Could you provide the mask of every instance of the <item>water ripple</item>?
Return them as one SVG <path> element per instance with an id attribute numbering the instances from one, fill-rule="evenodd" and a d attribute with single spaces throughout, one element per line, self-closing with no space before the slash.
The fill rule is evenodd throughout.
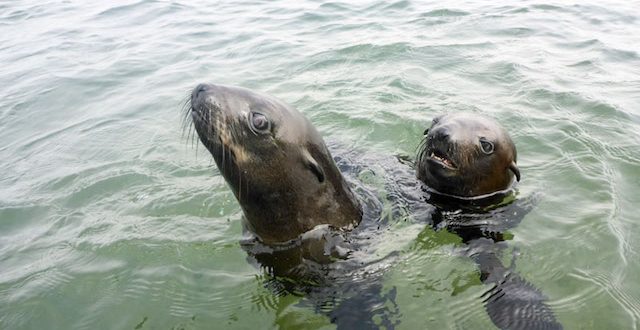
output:
<path id="1" fill-rule="evenodd" d="M 573 276 L 584 281 L 588 281 L 593 283 L 600 288 L 600 294 L 607 294 L 628 313 L 631 319 L 629 326 L 636 330 L 640 319 L 640 301 L 636 295 L 630 294 L 623 288 L 622 284 L 624 277 L 619 275 L 614 278 L 606 274 L 598 273 L 591 271 L 581 270 L 577 269 L 575 273 L 571 274 Z M 580 299 L 585 300 L 585 298 Z"/>
<path id="2" fill-rule="evenodd" d="M 640 88 L 637 4 L 618 1 L 577 3 L 533 2 L 502 4 L 475 2 L 452 4 L 398 0 L 355 3 L 340 1 L 291 2 L 239 1 L 202 4 L 138 0 L 116 3 L 46 3 L 20 0 L 0 3 L 0 61 L 5 64 L 0 76 L 0 229 L 0 323 L 7 328 L 95 328 L 106 323 L 115 328 L 205 328 L 210 327 L 249 328 L 310 326 L 327 327 L 329 320 L 298 304 L 300 298 L 275 296 L 263 286 L 261 271 L 249 265 L 237 243 L 242 234 L 241 209 L 204 148 L 193 150 L 180 136 L 179 109 L 195 84 L 206 81 L 240 85 L 273 94 L 303 111 L 326 138 L 371 155 L 414 154 L 425 126 L 441 112 L 470 111 L 494 116 L 509 129 L 518 147 L 523 180 L 518 187 L 523 195 L 539 192 L 542 200 L 514 231 L 513 244 L 523 251 L 516 264 L 521 272 L 551 298 L 550 304 L 566 328 L 636 328 L 640 318 L 636 260 L 640 251 L 636 217 L 640 171 Z M 408 328 L 463 328 L 492 327 L 478 296 L 484 291 L 473 264 L 454 255 L 457 238 L 449 233 L 426 232 L 403 221 L 382 235 L 380 247 L 366 252 L 386 254 L 401 251 L 398 264 L 369 255 L 372 266 L 365 271 L 385 273 L 384 287 L 397 288 L 401 325 Z"/>

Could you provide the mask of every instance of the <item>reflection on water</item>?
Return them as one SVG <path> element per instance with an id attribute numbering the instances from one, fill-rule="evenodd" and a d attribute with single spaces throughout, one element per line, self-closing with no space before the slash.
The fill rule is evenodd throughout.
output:
<path id="1" fill-rule="evenodd" d="M 370 168 L 353 176 L 381 198 L 401 206 L 382 206 L 383 229 L 376 233 L 375 249 L 364 250 L 373 261 L 396 254 L 393 264 L 380 261 L 378 297 L 394 297 L 389 309 L 397 308 L 397 328 L 490 328 L 492 323 L 479 297 L 489 288 L 480 281 L 477 264 L 460 253 L 463 241 L 451 231 L 428 229 L 409 203 L 383 181 L 396 173 L 375 162 L 393 154 L 413 155 L 425 127 L 435 115 L 449 111 L 470 111 L 492 116 L 509 130 L 518 148 L 522 177 L 518 201 L 537 195 L 537 202 L 514 228 L 499 261 L 507 267 L 515 250 L 515 272 L 549 298 L 546 302 L 565 328 L 634 328 L 640 323 L 640 267 L 635 261 L 640 250 L 634 205 L 638 204 L 640 148 L 639 45 L 637 4 L 622 2 L 523 2 L 511 4 L 413 2 L 409 1 L 339 2 L 230 2 L 203 4 L 139 0 L 117 3 L 44 3 L 18 0 L 0 4 L 0 86 L 0 242 L 0 328 L 150 328 L 156 327 L 207 328 L 213 324 L 231 328 L 332 327 L 329 318 L 294 295 L 277 296 L 263 286 L 263 272 L 248 262 L 241 241 L 240 208 L 205 151 L 181 139 L 180 108 L 189 90 L 202 81 L 244 86 L 272 94 L 303 111 L 328 141 L 339 141 L 342 145 L 331 150 L 356 150 L 361 154 L 349 163 L 366 163 Z"/>

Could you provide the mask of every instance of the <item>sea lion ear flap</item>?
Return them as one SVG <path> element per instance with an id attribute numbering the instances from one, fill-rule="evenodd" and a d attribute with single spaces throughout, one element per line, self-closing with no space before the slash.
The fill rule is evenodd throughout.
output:
<path id="1" fill-rule="evenodd" d="M 514 174 L 516 176 L 516 180 L 519 182 L 521 178 L 521 175 L 519 169 L 516 164 L 515 162 L 511 162 L 510 167 L 509 165 L 509 170 L 511 170 Z"/>
<path id="2" fill-rule="evenodd" d="M 307 167 L 317 178 L 319 182 L 319 183 L 323 183 L 325 180 L 325 175 L 323 170 L 322 169 L 313 157 L 305 150 L 303 158 L 304 158 L 304 162 Z"/>

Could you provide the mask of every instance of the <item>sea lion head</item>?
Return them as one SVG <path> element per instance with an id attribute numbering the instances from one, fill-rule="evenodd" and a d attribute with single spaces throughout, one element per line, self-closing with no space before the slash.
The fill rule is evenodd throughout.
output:
<path id="1" fill-rule="evenodd" d="M 517 154 L 515 146 L 507 132 L 495 121 L 486 117 L 470 113 L 455 113 L 442 115 L 433 119 L 431 127 L 424 131 L 424 139 L 419 148 L 417 159 L 417 177 L 435 192 L 465 198 L 482 196 L 506 190 L 511 186 L 514 175 L 517 181 L 520 181 L 520 173 L 516 163 Z"/>
<path id="2" fill-rule="evenodd" d="M 188 112 L 200 140 L 212 155 L 218 167 L 242 208 L 245 216 L 245 227 L 265 243 L 281 243 L 294 239 L 318 225 L 325 224 L 340 228 L 350 228 L 360 221 L 362 214 L 360 204 L 340 173 L 322 139 L 312 124 L 298 111 L 277 99 L 242 88 L 210 84 L 200 84 L 192 91 Z"/>

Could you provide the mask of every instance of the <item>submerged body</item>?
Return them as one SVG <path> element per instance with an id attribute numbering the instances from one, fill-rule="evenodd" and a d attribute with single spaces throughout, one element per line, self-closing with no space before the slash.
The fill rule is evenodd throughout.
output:
<path id="1" fill-rule="evenodd" d="M 263 242 L 268 244 L 288 242 L 319 225 L 326 224 L 337 228 L 350 229 L 359 223 L 362 217 L 362 208 L 340 173 L 322 139 L 312 124 L 298 111 L 277 99 L 242 88 L 200 83 L 192 92 L 189 112 L 199 138 L 212 155 L 218 167 L 242 208 L 245 218 L 245 227 Z"/>

